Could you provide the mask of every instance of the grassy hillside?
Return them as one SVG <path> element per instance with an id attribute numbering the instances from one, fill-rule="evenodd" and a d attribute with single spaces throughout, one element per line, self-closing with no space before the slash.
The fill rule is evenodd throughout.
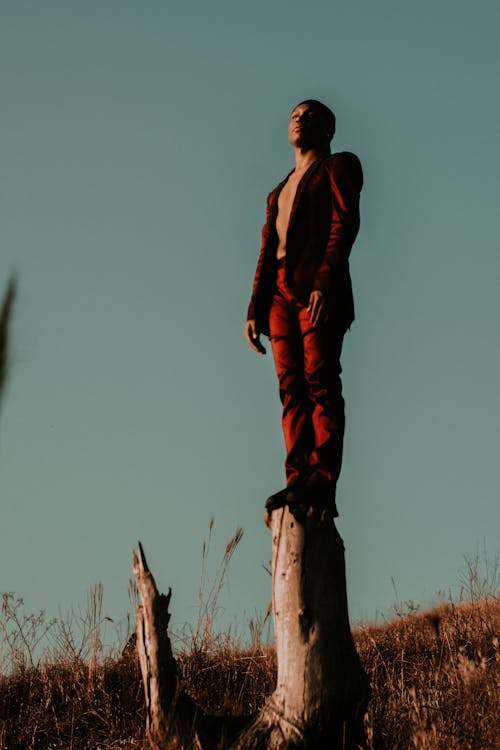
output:
<path id="1" fill-rule="evenodd" d="M 491 594 L 465 603 L 449 602 L 426 612 L 405 611 L 383 626 L 357 627 L 354 634 L 357 647 L 372 684 L 372 697 L 365 723 L 371 750 L 421 749 L 438 750 L 493 750 L 500 747 L 500 652 L 499 648 L 500 600 Z M 81 621 L 78 640 L 67 623 L 45 623 L 43 617 L 23 614 L 23 604 L 4 594 L 2 628 L 3 675 L 0 679 L 0 749 L 27 749 L 104 750 L 123 748 L 145 748 L 142 686 L 133 648 L 124 656 L 101 658 L 99 600 Z M 212 712 L 250 713 L 259 707 L 273 688 L 276 667 L 273 647 L 260 644 L 257 636 L 253 647 L 241 649 L 225 636 L 214 637 L 205 629 L 203 637 L 194 640 L 178 660 L 179 669 L 193 697 Z M 34 655 L 42 637 L 50 640 L 51 649 L 35 662 Z"/>

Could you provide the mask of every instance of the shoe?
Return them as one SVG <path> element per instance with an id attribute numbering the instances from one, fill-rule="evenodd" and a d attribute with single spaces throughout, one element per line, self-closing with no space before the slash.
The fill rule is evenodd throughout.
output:
<path id="1" fill-rule="evenodd" d="M 287 503 L 287 497 L 290 490 L 288 487 L 283 489 L 272 495 L 266 500 L 265 504 L 265 508 L 267 512 L 271 513 L 272 511 L 285 506 Z"/>
<path id="2" fill-rule="evenodd" d="M 300 505 L 307 505 L 307 489 L 305 485 L 301 484 L 296 484 L 288 488 L 286 503 L 291 509 Z"/>
<path id="3" fill-rule="evenodd" d="M 265 507 L 268 512 L 271 512 L 276 509 L 284 507 L 285 505 L 294 506 L 300 504 L 304 504 L 305 500 L 303 493 L 305 492 L 305 486 L 298 482 L 294 482 L 283 489 L 272 495 L 266 500 Z"/>
<path id="4" fill-rule="evenodd" d="M 338 516 L 335 500 L 336 492 L 336 486 L 330 483 L 311 480 L 308 484 L 306 488 L 307 493 L 310 499 L 309 501 L 312 506 L 316 508 L 323 509 L 331 511 L 334 517 Z"/>

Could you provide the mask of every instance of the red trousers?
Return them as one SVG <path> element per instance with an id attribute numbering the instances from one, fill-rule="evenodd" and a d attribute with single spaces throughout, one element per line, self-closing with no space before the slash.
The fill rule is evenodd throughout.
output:
<path id="1" fill-rule="evenodd" d="M 280 397 L 283 409 L 282 422 L 286 448 L 285 468 L 288 486 L 298 483 L 332 490 L 333 496 L 341 468 L 345 419 L 342 392 L 340 359 L 344 330 L 338 330 L 334 321 L 327 320 L 315 328 L 311 325 L 307 308 L 296 300 L 286 284 L 284 263 L 278 263 L 276 288 L 270 313 L 270 337 L 279 385 Z"/>

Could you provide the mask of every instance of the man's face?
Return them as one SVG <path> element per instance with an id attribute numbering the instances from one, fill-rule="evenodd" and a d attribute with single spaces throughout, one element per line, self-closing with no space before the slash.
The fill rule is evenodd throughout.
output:
<path id="1" fill-rule="evenodd" d="M 292 112 L 288 132 L 288 139 L 291 145 L 295 147 L 306 148 L 323 147 L 329 143 L 328 128 L 323 114 L 311 104 L 299 104 Z"/>

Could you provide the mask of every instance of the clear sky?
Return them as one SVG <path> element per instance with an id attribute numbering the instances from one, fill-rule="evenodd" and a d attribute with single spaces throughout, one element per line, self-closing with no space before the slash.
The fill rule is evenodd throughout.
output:
<path id="1" fill-rule="evenodd" d="M 280 407 L 272 360 L 254 355 L 242 337 L 267 193 L 294 165 L 286 134 L 290 108 L 305 98 L 321 98 L 336 112 L 338 127 L 332 148 L 357 152 L 365 169 L 361 230 L 351 257 L 357 319 L 345 341 L 343 363 L 347 421 L 344 467 L 338 491 L 339 529 L 346 546 L 349 603 L 352 620 L 371 619 L 394 603 L 393 578 L 399 598 L 429 605 L 436 592 L 456 585 L 464 557 L 486 547 L 491 557 L 499 548 L 500 349 L 499 151 L 500 7 L 497 1 L 425 0 L 284 1 L 64 0 L 4 0 L 0 5 L 0 280 L 18 269 L 19 291 L 13 328 L 11 374 L 0 417 L 0 590 L 23 596 L 29 609 L 56 613 L 84 603 L 87 589 L 99 579 L 104 583 L 104 610 L 116 620 L 126 614 L 132 549 L 140 537 L 162 590 L 172 585 L 174 621 L 194 620 L 203 540 L 214 515 L 212 558 L 215 564 L 238 523 L 246 532 L 231 566 L 221 621 L 241 623 L 269 603 L 271 538 L 263 522 L 263 501 L 284 484 Z"/>

